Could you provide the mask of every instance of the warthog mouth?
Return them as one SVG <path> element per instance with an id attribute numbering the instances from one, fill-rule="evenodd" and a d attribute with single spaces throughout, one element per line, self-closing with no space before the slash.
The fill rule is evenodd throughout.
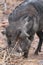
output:
<path id="1" fill-rule="evenodd" d="M 23 32 L 23 35 L 21 31 L 20 30 L 15 39 L 15 41 L 14 50 L 18 53 L 19 53 L 20 56 L 24 55 L 24 53 L 20 45 L 21 45 L 22 42 L 30 36 L 25 32 Z"/>

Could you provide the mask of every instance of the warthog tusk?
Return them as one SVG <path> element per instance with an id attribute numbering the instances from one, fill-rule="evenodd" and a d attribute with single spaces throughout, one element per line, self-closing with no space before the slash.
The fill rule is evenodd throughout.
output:
<path id="1" fill-rule="evenodd" d="M 29 34 L 24 31 L 24 33 L 27 37 L 31 36 Z"/>

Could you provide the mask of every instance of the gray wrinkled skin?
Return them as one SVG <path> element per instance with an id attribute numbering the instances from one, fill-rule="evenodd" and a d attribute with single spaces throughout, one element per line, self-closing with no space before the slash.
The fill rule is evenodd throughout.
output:
<path id="1" fill-rule="evenodd" d="M 33 0 L 34 1 L 31 0 L 27 1 L 29 0 L 25 1 L 15 8 L 15 10 L 13 10 L 12 14 L 11 12 L 8 18 L 9 24 L 9 25 L 6 29 L 6 35 L 8 39 L 8 44 L 10 45 L 11 44 L 15 44 L 13 46 L 17 43 L 15 42 L 19 40 L 18 44 L 19 44 L 17 49 L 19 50 L 17 50 L 19 53 L 20 49 L 21 48 L 24 53 L 24 57 L 27 57 L 28 55 L 28 51 L 31 45 L 31 43 L 34 37 L 34 35 L 36 32 L 39 37 L 39 43 L 38 47 L 35 52 L 37 55 L 39 50 L 40 51 L 42 43 L 42 39 L 43 37 L 42 36 L 43 32 L 42 34 L 43 26 L 43 1 Z M 28 40 L 27 41 L 27 39 L 28 39 Z M 19 49 L 19 47 L 20 47 L 20 48 Z"/>

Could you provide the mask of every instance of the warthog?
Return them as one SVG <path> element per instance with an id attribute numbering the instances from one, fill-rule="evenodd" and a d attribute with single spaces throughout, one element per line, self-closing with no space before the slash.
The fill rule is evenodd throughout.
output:
<path id="1" fill-rule="evenodd" d="M 10 15 L 9 14 L 8 21 L 9 21 L 9 26 L 6 28 L 6 35 L 8 39 L 8 44 L 14 44 L 16 42 L 19 44 L 20 47 L 18 51 L 21 51 L 22 50 L 24 52 L 24 57 L 28 57 L 28 51 L 31 45 L 31 43 L 33 41 L 33 38 L 34 38 L 34 34 L 37 33 L 38 36 L 39 36 L 39 43 L 38 43 L 38 46 L 35 52 L 35 54 L 38 54 L 38 52 L 40 52 L 41 51 L 42 41 L 43 40 L 43 36 L 42 35 L 43 35 L 43 32 L 42 32 L 43 31 L 43 1 L 38 1 L 38 0 L 31 0 L 31 1 L 27 0 L 21 3 L 21 4 L 15 8 L 15 10 L 12 11 L 12 13 L 10 13 Z M 20 49 L 22 49 L 20 50 Z"/>

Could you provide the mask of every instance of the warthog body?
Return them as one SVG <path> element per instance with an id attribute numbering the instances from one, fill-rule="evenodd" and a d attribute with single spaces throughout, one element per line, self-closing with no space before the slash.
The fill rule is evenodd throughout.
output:
<path id="1" fill-rule="evenodd" d="M 14 44 L 15 42 L 19 40 L 19 45 L 22 50 L 24 53 L 24 57 L 27 57 L 28 55 L 28 50 L 30 47 L 32 41 L 34 37 L 34 35 L 36 32 L 39 37 L 39 43 L 37 48 L 35 52 L 35 54 L 38 54 L 39 51 L 41 51 L 42 42 L 43 38 L 43 31 L 42 33 L 43 27 L 43 1 L 39 1 L 35 0 L 29 1 L 27 0 L 25 1 L 15 8 L 15 10 L 13 10 L 12 14 L 11 12 L 8 18 L 9 24 L 9 25 L 6 29 L 6 35 L 8 39 L 8 43 L 10 44 Z"/>

